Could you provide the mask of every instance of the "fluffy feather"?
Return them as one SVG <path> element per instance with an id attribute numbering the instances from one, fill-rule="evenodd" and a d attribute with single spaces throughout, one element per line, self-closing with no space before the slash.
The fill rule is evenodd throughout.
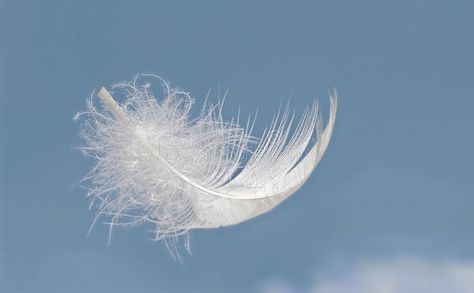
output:
<path id="1" fill-rule="evenodd" d="M 95 166 L 85 179 L 89 184 L 89 195 L 92 199 L 92 205 L 96 204 L 98 217 L 104 215 L 108 217 L 111 225 L 132 225 L 144 222 L 152 222 L 155 228 L 155 239 L 175 239 L 181 235 L 188 235 L 189 230 L 197 228 L 213 228 L 232 225 L 248 220 L 272 209 L 300 188 L 309 177 L 322 157 L 328 145 L 335 124 L 337 102 L 335 93 L 330 96 L 329 122 L 323 130 L 321 115 L 316 102 L 305 110 L 299 123 L 292 127 L 295 115 L 290 115 L 288 109 L 278 114 L 259 140 L 252 136 L 250 119 L 246 127 L 239 126 L 238 122 L 225 122 L 221 116 L 222 102 L 215 105 L 205 105 L 197 118 L 191 119 L 190 114 L 193 100 L 188 93 L 172 88 L 160 77 L 152 75 L 140 75 L 130 82 L 123 82 L 113 86 L 114 94 L 124 94 L 124 101 L 120 106 L 104 88 L 98 93 L 104 107 L 95 107 L 92 95 L 87 104 L 88 110 L 78 115 L 82 122 L 83 152 L 96 160 Z M 159 80 L 165 96 L 159 101 L 152 93 L 150 84 L 143 79 Z"/>

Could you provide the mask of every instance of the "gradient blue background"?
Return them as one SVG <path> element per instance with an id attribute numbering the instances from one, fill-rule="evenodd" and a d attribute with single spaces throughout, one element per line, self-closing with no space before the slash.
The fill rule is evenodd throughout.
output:
<path id="1" fill-rule="evenodd" d="M 39 1 L 1 0 L 0 153 L 0 292 L 234 292 L 258 291 L 266 280 L 283 279 L 302 289 L 329 264 L 338 263 L 342 266 L 358 260 L 413 255 L 429 259 L 474 261 L 474 16 L 473 1 L 97 1 Z M 340 106 L 334 135 L 329 148 L 317 171 L 300 191 L 273 211 L 249 222 L 224 229 L 192 232 L 193 256 L 185 256 L 183 264 L 173 261 L 162 244 L 148 240 L 150 226 L 114 230 L 111 247 L 107 246 L 107 226 L 98 224 L 88 238 L 87 232 L 94 217 L 83 190 L 74 186 L 94 163 L 72 148 L 81 144 L 78 134 L 79 124 L 71 120 L 75 113 L 85 109 L 85 99 L 93 90 L 120 80 L 126 80 L 141 72 L 152 72 L 191 92 L 201 103 L 209 88 L 230 89 L 224 113 L 230 119 L 240 104 L 243 115 L 259 109 L 258 130 L 268 123 L 282 101 L 292 96 L 292 108 L 300 111 L 316 97 L 327 110 L 327 91 L 333 87 L 338 89 Z"/>

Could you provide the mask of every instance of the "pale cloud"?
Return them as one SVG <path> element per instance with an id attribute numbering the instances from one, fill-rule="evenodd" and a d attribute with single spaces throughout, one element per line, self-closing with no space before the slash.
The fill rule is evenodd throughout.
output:
<path id="1" fill-rule="evenodd" d="M 366 293 L 385 293 L 414 292 L 419 293 L 428 292 L 432 293 L 443 292 L 461 293 L 474 292 L 474 263 L 468 263 L 449 261 L 438 261 L 407 257 L 380 261 L 375 260 L 369 261 L 363 261 L 343 270 L 328 269 L 328 272 L 320 274 L 313 280 L 312 285 L 307 288 L 303 289 L 284 281 L 278 280 L 271 280 L 264 285 L 261 291 L 268 293 L 272 292 L 287 293 L 299 292 L 336 293 L 343 292 Z"/>

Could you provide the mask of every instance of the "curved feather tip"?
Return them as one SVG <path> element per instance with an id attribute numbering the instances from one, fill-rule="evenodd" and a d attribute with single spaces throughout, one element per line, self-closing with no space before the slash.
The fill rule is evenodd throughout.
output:
<path id="1" fill-rule="evenodd" d="M 96 107 L 92 95 L 88 100 L 86 112 L 80 114 L 84 146 L 80 148 L 85 154 L 95 159 L 96 164 L 84 180 L 89 182 L 88 193 L 92 200 L 91 206 L 97 206 L 97 217 L 104 215 L 109 219 L 111 225 L 133 225 L 145 222 L 154 223 L 154 239 L 159 240 L 163 239 L 172 252 L 176 252 L 176 239 L 183 235 L 186 240 L 190 230 L 197 228 L 212 228 L 237 224 L 269 211 L 299 189 L 309 177 L 321 159 L 328 145 L 335 123 L 337 103 L 335 92 L 330 95 L 329 120 L 324 129 L 317 101 L 307 108 L 298 123 L 294 122 L 294 115 L 290 115 L 288 108 L 278 114 L 259 140 L 251 135 L 252 123 L 248 121 L 244 128 L 234 121 L 225 122 L 222 117 L 222 102 L 213 105 L 206 103 L 198 117 L 190 118 L 193 98 L 187 93 L 171 87 L 165 80 L 153 75 L 138 75 L 133 81 L 119 83 L 111 87 L 114 93 L 122 96 L 125 100 L 119 105 L 104 87 L 98 94 L 102 101 L 102 107 Z M 158 81 L 164 92 L 163 98 L 158 99 L 152 94 L 150 83 Z"/>

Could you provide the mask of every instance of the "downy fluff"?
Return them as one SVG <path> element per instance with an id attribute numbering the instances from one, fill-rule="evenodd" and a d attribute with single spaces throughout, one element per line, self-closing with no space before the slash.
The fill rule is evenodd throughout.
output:
<path id="1" fill-rule="evenodd" d="M 105 89 L 98 92 L 103 104 L 97 104 L 92 96 L 88 99 L 86 112 L 77 115 L 81 122 L 81 134 L 84 140 L 83 152 L 95 160 L 95 166 L 85 178 L 92 206 L 97 207 L 97 217 L 106 216 L 111 225 L 133 225 L 150 221 L 154 226 L 154 239 L 163 240 L 174 253 L 178 236 L 187 236 L 191 229 L 228 226 L 248 220 L 272 209 L 299 189 L 309 177 L 322 157 L 328 145 L 335 122 L 337 103 L 335 93 L 330 96 L 329 121 L 324 129 L 317 101 L 305 110 L 299 122 L 295 126 L 294 117 L 287 109 L 275 117 L 270 127 L 265 130 L 261 139 L 251 136 L 252 123 L 247 122 L 245 128 L 233 121 L 225 122 L 221 116 L 222 102 L 212 105 L 206 103 L 198 117 L 190 118 L 193 99 L 188 93 L 170 87 L 166 81 L 155 75 L 139 75 L 133 81 L 119 83 L 111 87 L 113 96 L 122 98 L 119 105 Z M 164 97 L 157 98 L 152 92 L 150 81 L 159 82 Z"/>

